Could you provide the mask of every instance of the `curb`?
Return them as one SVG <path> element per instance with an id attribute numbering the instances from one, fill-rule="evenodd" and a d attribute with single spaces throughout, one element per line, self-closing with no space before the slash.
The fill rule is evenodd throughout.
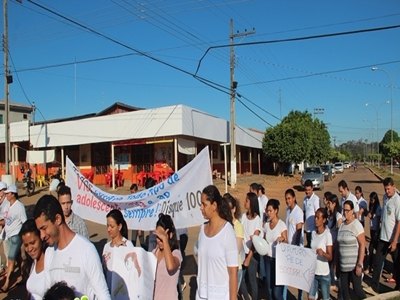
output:
<path id="1" fill-rule="evenodd" d="M 396 297 L 400 297 L 400 291 L 391 291 L 393 292 L 389 292 L 382 294 L 366 298 L 369 300 L 377 300 L 390 299 L 394 299 Z"/>
<path id="2" fill-rule="evenodd" d="M 384 180 L 384 177 L 382 177 L 375 172 L 369 167 L 367 167 L 369 171 L 375 175 L 376 177 L 382 181 Z"/>

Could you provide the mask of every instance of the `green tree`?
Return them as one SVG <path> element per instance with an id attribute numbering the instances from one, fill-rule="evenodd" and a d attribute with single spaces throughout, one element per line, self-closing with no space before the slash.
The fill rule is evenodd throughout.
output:
<path id="1" fill-rule="evenodd" d="M 320 163 L 326 161 L 330 154 L 330 136 L 325 125 L 320 121 L 312 118 L 312 116 L 309 112 L 291 111 L 279 124 L 266 130 L 263 141 L 263 150 L 265 154 L 278 164 L 279 172 L 283 172 L 283 167 L 292 163 L 298 164 L 303 161 L 307 161 L 311 163 Z"/>
<path id="2" fill-rule="evenodd" d="M 392 130 L 388 130 L 385 134 L 382 140 L 379 144 L 379 150 L 381 154 L 385 157 L 392 157 L 389 152 L 391 148 L 390 145 L 390 144 L 392 140 Z M 400 138 L 397 132 L 393 130 L 393 143 L 400 142 Z M 385 144 L 388 145 L 390 146 L 385 146 Z"/>

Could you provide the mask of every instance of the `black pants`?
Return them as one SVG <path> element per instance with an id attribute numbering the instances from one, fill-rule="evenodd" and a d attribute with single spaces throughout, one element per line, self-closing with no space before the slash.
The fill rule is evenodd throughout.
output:
<path id="1" fill-rule="evenodd" d="M 350 296 L 350 290 L 349 292 L 350 282 L 354 283 L 353 284 L 353 289 L 356 296 L 356 299 L 365 299 L 366 297 L 365 293 L 362 287 L 362 277 L 355 274 L 355 270 L 348 272 L 340 272 L 340 290 L 339 292 L 343 300 L 352 299 Z"/>
<path id="2" fill-rule="evenodd" d="M 391 253 L 389 247 L 390 243 L 385 241 L 379 240 L 377 247 L 376 252 L 374 259 L 374 263 L 372 281 L 372 286 L 375 291 L 379 291 L 379 281 L 383 267 L 386 256 L 390 253 L 392 257 L 393 265 L 394 265 L 393 272 L 394 279 L 396 280 L 396 289 L 399 289 L 400 279 L 400 273 L 398 269 L 400 265 L 399 252 L 399 248 L 400 244 L 398 243 L 395 251 Z"/>

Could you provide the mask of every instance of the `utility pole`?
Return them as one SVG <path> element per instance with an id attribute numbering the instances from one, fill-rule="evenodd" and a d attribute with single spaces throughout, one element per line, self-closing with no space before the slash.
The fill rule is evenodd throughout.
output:
<path id="1" fill-rule="evenodd" d="M 5 173 L 6 175 L 10 174 L 9 162 L 10 152 L 10 143 L 9 110 L 9 84 L 12 83 L 12 77 L 9 73 L 8 64 L 8 25 L 7 4 L 7 0 L 3 0 L 3 18 L 4 22 L 3 27 L 3 41 L 4 63 L 4 76 L 5 74 L 4 86 L 5 98 L 4 96 L 5 124 Z"/>
<path id="2" fill-rule="evenodd" d="M 235 188 L 237 180 L 236 150 L 236 141 L 235 112 L 235 102 L 237 83 L 234 79 L 235 60 L 234 47 L 234 39 L 240 37 L 244 37 L 251 34 L 255 34 L 255 30 L 249 31 L 245 30 L 245 32 L 241 33 L 240 32 L 234 33 L 233 19 L 230 19 L 230 72 L 230 133 L 231 157 L 231 161 L 230 180 L 231 188 Z"/>

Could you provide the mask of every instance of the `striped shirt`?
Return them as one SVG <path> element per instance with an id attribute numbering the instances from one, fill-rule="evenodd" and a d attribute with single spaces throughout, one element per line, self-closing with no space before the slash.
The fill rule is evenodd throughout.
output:
<path id="1" fill-rule="evenodd" d="M 339 247 L 339 254 L 340 270 L 343 272 L 348 272 L 352 271 L 355 267 L 357 263 L 359 246 L 357 238 L 360 234 L 364 233 L 364 229 L 360 221 L 356 219 L 349 224 L 342 223 L 339 229 L 338 234 L 337 240 Z"/>

